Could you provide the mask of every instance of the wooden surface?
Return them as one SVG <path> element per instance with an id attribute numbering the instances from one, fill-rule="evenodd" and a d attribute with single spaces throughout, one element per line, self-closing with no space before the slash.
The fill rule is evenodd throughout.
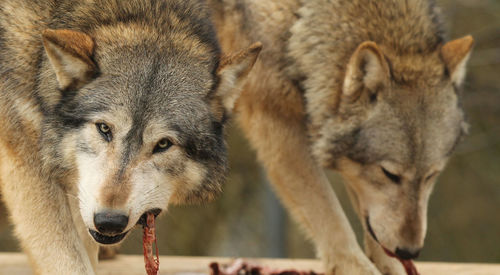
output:
<path id="1" fill-rule="evenodd" d="M 234 259 L 226 258 L 192 257 L 182 257 L 160 256 L 160 274 L 165 275 L 206 275 L 209 271 L 208 266 L 211 262 L 216 261 L 223 263 L 229 263 Z M 500 265 L 490 264 L 437 263 L 427 262 L 419 262 L 416 264 L 421 275 L 500 275 Z M 99 265 L 97 275 L 145 275 L 143 257 L 134 255 L 119 255 L 116 260 L 102 261 Z M 18 253 L 0 253 L 0 275 L 28 275 L 32 274 L 28 265 L 27 259 L 25 255 Z M 319 261 L 315 260 L 291 259 L 249 259 L 250 262 L 255 263 L 274 268 L 292 268 L 300 270 L 313 270 L 321 273 L 321 265 Z"/>

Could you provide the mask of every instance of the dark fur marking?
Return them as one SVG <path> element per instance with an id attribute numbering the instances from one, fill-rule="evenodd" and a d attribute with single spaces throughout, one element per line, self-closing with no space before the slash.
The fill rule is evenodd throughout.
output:
<path id="1" fill-rule="evenodd" d="M 216 91 L 219 86 L 220 82 L 220 78 L 217 73 L 220 63 L 220 57 L 217 57 L 215 61 L 211 74 L 213 79 L 212 87 L 210 89 L 210 93 L 209 91 L 208 95 L 209 101 L 214 96 Z"/>
<path id="2" fill-rule="evenodd" d="M 368 155 L 366 151 L 366 145 L 361 143 L 361 128 L 357 127 L 351 134 L 351 136 L 346 136 L 344 144 L 344 153 L 343 154 L 351 160 L 363 165 L 366 165 L 374 162 L 380 158 L 380 156 L 376 156 L 372 154 Z"/>
<path id="3" fill-rule="evenodd" d="M 236 2 L 234 9 L 235 11 L 240 13 L 241 19 L 241 31 L 246 32 L 250 31 L 251 29 L 250 24 L 249 26 L 251 20 L 250 20 L 247 9 L 246 8 L 246 2 L 245 4 L 243 0 L 238 0 L 234 1 Z"/>
<path id="4" fill-rule="evenodd" d="M 78 150 L 85 153 L 92 155 L 97 155 L 97 152 L 95 151 L 85 143 L 79 140 L 76 146 L 77 150 Z"/>

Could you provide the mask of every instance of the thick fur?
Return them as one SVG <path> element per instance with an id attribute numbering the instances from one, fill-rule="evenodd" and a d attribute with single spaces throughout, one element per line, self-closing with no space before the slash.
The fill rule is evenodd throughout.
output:
<path id="1" fill-rule="evenodd" d="M 136 1 L 93 0 L 83 1 L 54 1 L 2 0 L 0 4 L 0 158 L 0 189 L 15 227 L 15 231 L 37 274 L 94 274 L 98 245 L 88 232 L 99 230 L 94 224 L 96 212 L 113 211 L 126 216 L 128 221 L 123 234 L 133 228 L 145 212 L 158 209 L 165 210 L 169 203 L 201 202 L 213 198 L 220 190 L 226 171 L 226 148 L 223 137 L 224 122 L 260 50 L 259 43 L 234 55 L 223 57 L 205 3 L 196 0 Z"/>
<path id="2" fill-rule="evenodd" d="M 259 159 L 265 166 L 272 183 L 291 214 L 304 228 L 316 246 L 318 255 L 324 260 L 327 272 L 333 274 L 405 274 L 401 264 L 384 253 L 383 248 L 393 252 L 404 250 L 415 257 L 423 245 L 426 229 L 427 203 L 434 181 L 467 128 L 461 107 L 458 89 L 464 77 L 465 67 L 473 42 L 471 36 L 445 43 L 438 10 L 432 1 L 422 0 L 358 0 L 306 0 L 255 1 L 245 0 L 212 0 L 211 6 L 223 49 L 230 50 L 254 40 L 262 41 L 264 49 L 237 104 L 237 116 L 241 126 L 257 151 Z M 353 204 L 365 229 L 365 243 L 366 257 L 358 246 L 351 228 L 323 172 L 323 166 L 336 170 L 343 176 Z"/>

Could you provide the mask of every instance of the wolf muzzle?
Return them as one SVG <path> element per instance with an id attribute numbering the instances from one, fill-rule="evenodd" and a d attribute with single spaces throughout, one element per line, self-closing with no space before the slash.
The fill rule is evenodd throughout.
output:
<path id="1" fill-rule="evenodd" d="M 94 224 L 97 231 L 89 229 L 90 234 L 98 243 L 105 244 L 114 244 L 119 242 L 125 237 L 128 232 L 123 232 L 127 226 L 129 221 L 129 216 L 125 215 L 120 211 L 110 210 L 105 210 L 94 214 Z"/>

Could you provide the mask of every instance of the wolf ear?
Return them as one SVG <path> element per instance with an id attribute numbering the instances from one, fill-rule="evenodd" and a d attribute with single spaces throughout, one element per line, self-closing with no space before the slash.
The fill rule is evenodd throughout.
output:
<path id="1" fill-rule="evenodd" d="M 258 42 L 253 44 L 248 48 L 231 55 L 226 56 L 221 59 L 217 70 L 217 74 L 219 78 L 219 85 L 214 98 L 214 112 L 221 116 L 225 112 L 232 112 L 236 101 L 238 98 L 245 82 L 246 77 L 252 68 L 262 48 L 262 44 Z"/>
<path id="2" fill-rule="evenodd" d="M 94 52 L 94 42 L 92 38 L 86 34 L 76 31 L 62 29 L 60 30 L 47 29 L 42 32 L 43 44 L 49 60 L 55 72 L 60 89 L 64 90 L 70 87 L 76 88 L 83 83 L 87 82 L 93 77 L 97 70 L 97 66 L 92 60 L 92 56 Z"/>
<path id="3" fill-rule="evenodd" d="M 448 42 L 442 46 L 441 51 L 441 56 L 450 74 L 451 79 L 454 84 L 460 85 L 464 78 L 466 69 L 466 64 L 469 58 L 474 42 L 473 37 L 469 35 L 464 37 Z"/>
<path id="4" fill-rule="evenodd" d="M 389 78 L 389 70 L 388 65 L 379 47 L 374 42 L 366 41 L 359 45 L 351 57 L 347 66 L 343 86 L 343 95 L 352 100 L 355 100 L 360 97 L 362 91 L 366 88 L 372 92 L 376 92 L 377 88 L 387 82 Z"/>

